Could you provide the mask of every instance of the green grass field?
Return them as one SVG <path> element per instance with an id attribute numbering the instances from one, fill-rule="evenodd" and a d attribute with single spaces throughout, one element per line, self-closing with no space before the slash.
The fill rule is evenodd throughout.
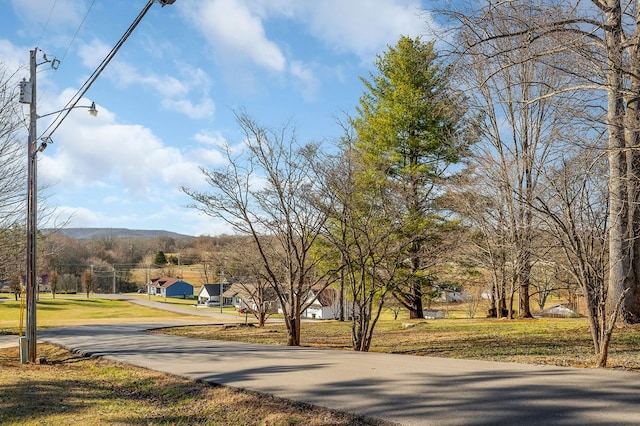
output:
<path id="1" fill-rule="evenodd" d="M 85 294 L 69 295 L 57 295 L 54 300 L 50 294 L 42 293 L 36 305 L 36 313 L 38 328 L 43 328 L 81 324 L 88 324 L 136 321 L 161 321 L 169 319 L 176 320 L 183 320 L 191 322 L 204 320 L 202 317 L 185 315 L 146 307 L 119 300 L 112 300 L 93 297 L 87 298 Z M 23 303 L 15 300 L 12 295 L 4 295 L 0 305 L 0 334 L 17 334 L 20 330 L 21 309 L 24 317 Z M 21 326 L 24 328 L 24 318 Z"/>

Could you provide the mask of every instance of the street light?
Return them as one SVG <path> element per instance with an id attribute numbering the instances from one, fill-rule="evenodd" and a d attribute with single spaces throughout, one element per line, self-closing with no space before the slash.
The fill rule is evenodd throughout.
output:
<path id="1" fill-rule="evenodd" d="M 77 105 L 42 115 L 37 115 L 37 119 L 56 114 L 73 109 L 83 108 L 87 108 L 88 112 L 91 117 L 97 117 L 98 111 L 95 105 L 95 102 L 92 102 L 90 106 Z M 42 141 L 38 147 L 36 151 L 36 156 L 38 152 L 43 152 L 47 148 L 48 144 L 52 144 L 53 140 L 51 136 L 43 136 L 40 140 Z"/>
<path id="2" fill-rule="evenodd" d="M 95 117 L 98 115 L 98 111 L 96 108 L 95 102 L 91 102 L 93 103 L 89 106 L 84 106 L 78 105 L 71 107 L 65 108 L 52 112 L 42 115 L 37 115 L 36 118 L 38 119 L 52 115 L 57 114 L 61 112 L 79 108 L 87 108 L 90 116 Z"/>
<path id="3" fill-rule="evenodd" d="M 69 107 L 56 112 L 66 112 L 43 140 L 43 144 L 36 148 L 37 140 L 37 119 L 51 114 L 38 116 L 36 105 L 36 66 L 49 62 L 54 69 L 60 64 L 58 59 L 49 60 L 43 53 L 43 62 L 37 63 L 36 57 L 39 49 L 36 48 L 30 51 L 30 81 L 23 80 L 20 84 L 20 93 L 19 102 L 30 104 L 30 114 L 28 144 L 27 226 L 26 245 L 26 265 L 25 284 L 27 293 L 26 332 L 26 339 L 21 338 L 20 345 L 21 359 L 23 363 L 36 363 L 36 345 L 37 337 L 36 314 L 37 276 L 36 251 L 37 223 L 37 153 L 42 151 L 52 141 L 51 136 L 66 117 L 71 110 L 77 107 L 77 102 L 87 91 L 154 3 L 158 2 L 162 7 L 173 4 L 176 0 L 149 0 L 138 16 L 98 68 L 88 79 L 74 98 L 68 103 Z M 93 116 L 98 115 L 93 102 L 88 112 Z M 22 356 L 26 349 L 26 356 Z"/>

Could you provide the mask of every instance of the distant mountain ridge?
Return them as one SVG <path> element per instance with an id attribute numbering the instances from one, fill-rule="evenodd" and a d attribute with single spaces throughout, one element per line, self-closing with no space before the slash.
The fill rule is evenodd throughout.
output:
<path id="1" fill-rule="evenodd" d="M 162 230 L 150 230 L 119 228 L 63 228 L 55 230 L 48 229 L 44 232 L 55 232 L 67 237 L 82 240 L 87 240 L 97 238 L 146 238 L 169 237 L 178 239 L 189 238 L 194 238 L 193 236 Z"/>

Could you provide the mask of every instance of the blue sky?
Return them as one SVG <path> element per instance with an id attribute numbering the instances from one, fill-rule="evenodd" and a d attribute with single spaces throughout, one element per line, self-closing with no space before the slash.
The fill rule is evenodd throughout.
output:
<path id="1" fill-rule="evenodd" d="M 370 75 L 376 55 L 397 42 L 400 35 L 423 36 L 428 32 L 430 16 L 424 12 L 427 0 L 178 0 L 163 9 L 156 3 L 78 105 L 96 103 L 100 115 L 91 119 L 85 109 L 74 109 L 53 136 L 54 143 L 38 156 L 38 182 L 45 186 L 46 204 L 55 208 L 59 218 L 71 218 L 68 227 L 100 227 L 167 230 L 192 235 L 215 235 L 229 231 L 223 224 L 186 207 L 191 200 L 179 190 L 182 186 L 206 190 L 199 167 L 213 168 L 222 164 L 217 148 L 223 143 L 238 145 L 243 143 L 231 111 L 244 108 L 253 119 L 272 128 L 291 121 L 301 141 L 334 140 L 341 132 L 335 118 L 352 113 L 364 88 L 358 77 Z M 38 112 L 40 116 L 64 107 L 138 15 L 148 0 L 0 0 L 0 61 L 10 70 L 25 67 L 16 76 L 28 78 L 29 51 L 35 47 L 62 62 L 56 71 L 44 64 L 38 67 Z M 48 126 L 47 116 L 38 121 L 38 135 Z"/>

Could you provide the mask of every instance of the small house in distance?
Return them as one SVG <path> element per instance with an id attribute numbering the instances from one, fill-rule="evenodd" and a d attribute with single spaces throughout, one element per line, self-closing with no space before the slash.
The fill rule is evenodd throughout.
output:
<path id="1" fill-rule="evenodd" d="M 302 318 L 321 319 L 337 319 L 340 311 L 338 304 L 338 295 L 336 290 L 332 288 L 325 288 L 320 290 L 316 289 L 312 289 L 306 302 L 308 303 L 313 300 L 309 305 L 302 313 Z"/>
<path id="2" fill-rule="evenodd" d="M 152 279 L 148 286 L 148 293 L 151 295 L 156 295 L 166 297 L 188 298 L 192 298 L 194 294 L 194 286 L 180 279 L 167 277 L 158 278 Z"/>
<path id="3" fill-rule="evenodd" d="M 229 283 L 213 283 L 209 284 L 205 284 L 201 287 L 197 297 L 199 304 L 207 304 L 219 306 L 221 301 L 223 306 L 227 306 L 231 304 L 231 301 L 227 300 L 227 297 L 225 297 L 224 292 L 232 285 Z"/>
<path id="4" fill-rule="evenodd" d="M 279 304 L 277 296 L 274 290 L 269 286 L 259 288 L 257 285 L 249 283 L 233 283 L 229 288 L 224 291 L 223 296 L 225 300 L 230 300 L 233 305 L 239 308 L 246 308 L 252 310 L 258 310 L 258 304 L 261 304 L 266 313 L 277 313 Z"/>

